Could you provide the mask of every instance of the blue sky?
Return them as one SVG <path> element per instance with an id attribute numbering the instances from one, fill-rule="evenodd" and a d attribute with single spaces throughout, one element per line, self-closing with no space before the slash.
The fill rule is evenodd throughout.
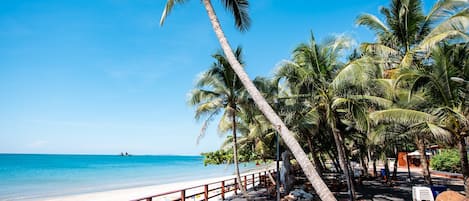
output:
<path id="1" fill-rule="evenodd" d="M 196 154 L 217 149 L 223 140 L 215 131 L 215 121 L 199 145 L 195 143 L 202 123 L 194 121 L 194 110 L 186 104 L 187 94 L 191 89 L 198 74 L 207 69 L 212 62 L 210 55 L 220 49 L 203 7 L 199 0 L 193 0 L 186 4 L 175 8 L 163 27 L 159 27 L 159 19 L 165 2 L 161 0 L 24 0 L 3 0 L 0 12 L 0 153 L 59 153 L 116 154 L 122 151 L 137 154 Z M 291 52 L 296 45 L 309 39 L 311 30 L 319 40 L 333 34 L 348 34 L 358 42 L 373 41 L 373 34 L 364 28 L 354 26 L 354 19 L 362 12 L 377 14 L 380 6 L 389 4 L 388 0 L 338 0 L 322 1 L 300 0 L 293 1 L 267 0 L 251 1 L 250 12 L 253 26 L 247 33 L 239 33 L 234 28 L 232 19 L 220 6 L 218 1 L 214 0 L 214 6 L 232 46 L 242 45 L 244 49 L 246 68 L 251 77 L 260 76 L 271 76 L 277 64 L 281 61 L 289 58 Z M 426 11 L 435 1 L 424 1 Z"/>

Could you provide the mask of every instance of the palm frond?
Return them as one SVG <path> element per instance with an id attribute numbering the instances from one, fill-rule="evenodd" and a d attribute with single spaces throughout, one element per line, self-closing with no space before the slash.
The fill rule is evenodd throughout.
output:
<path id="1" fill-rule="evenodd" d="M 382 34 L 388 32 L 389 32 L 389 28 L 380 20 L 375 16 L 370 14 L 363 14 L 358 16 L 355 22 L 358 26 L 359 25 L 365 26 L 372 30 L 377 32 L 378 34 Z"/>
<path id="2" fill-rule="evenodd" d="M 410 125 L 425 122 L 431 122 L 435 120 L 435 118 L 433 115 L 423 112 L 414 110 L 404 109 L 390 109 L 386 110 L 377 111 L 370 113 L 370 119 L 372 119 L 375 124 L 386 123 L 397 123 L 405 125 Z"/>
<path id="3" fill-rule="evenodd" d="M 353 61 L 349 63 L 343 68 L 340 71 L 335 77 L 331 84 L 335 91 L 341 91 L 350 87 L 350 86 L 354 86 L 358 87 L 362 89 L 366 88 L 369 82 L 374 79 L 382 77 L 382 70 L 379 65 L 375 65 L 373 61 L 370 57 L 363 57 Z"/>
<path id="4" fill-rule="evenodd" d="M 207 128 L 208 128 L 209 124 L 218 113 L 220 111 L 213 111 L 204 122 L 202 126 L 199 134 L 196 141 L 196 144 L 199 144 L 200 140 L 205 136 Z"/>
<path id="5" fill-rule="evenodd" d="M 432 35 L 437 35 L 444 32 L 451 30 L 456 30 L 462 32 L 467 32 L 469 25 L 469 8 L 466 8 L 453 15 L 447 19 L 436 26 L 428 35 L 430 37 L 434 36 Z"/>
<path id="6" fill-rule="evenodd" d="M 227 10 L 233 14 L 235 21 L 235 27 L 241 31 L 246 31 L 249 29 L 251 21 L 249 15 L 248 11 L 249 5 L 249 1 L 247 0 L 222 0 L 224 6 Z"/>
<path id="7" fill-rule="evenodd" d="M 163 25 L 166 18 L 170 13 L 175 5 L 176 4 L 182 4 L 188 1 L 186 0 L 167 0 L 167 1 L 160 20 L 160 26 L 162 26 Z"/>
<path id="8" fill-rule="evenodd" d="M 400 67 L 403 68 L 408 68 L 412 66 L 414 62 L 414 57 L 415 53 L 413 51 L 410 51 L 406 52 L 406 53 L 402 59 L 400 63 Z"/>
<path id="9" fill-rule="evenodd" d="M 427 14 L 426 21 L 436 20 L 440 18 L 448 17 L 454 14 L 454 11 L 457 11 L 458 9 L 467 7 L 469 3 L 467 0 L 438 0 L 434 5 L 429 13 Z"/>
<path id="10" fill-rule="evenodd" d="M 220 97 L 220 94 L 213 91 L 206 90 L 202 89 L 194 89 L 188 94 L 189 98 L 188 99 L 188 103 L 190 106 L 194 106 L 199 104 L 203 102 L 205 102 L 216 99 L 218 97 Z"/>
<path id="11" fill-rule="evenodd" d="M 425 52 L 428 52 L 436 46 L 437 44 L 446 39 L 452 39 L 457 37 L 461 39 L 463 41 L 469 41 L 469 34 L 462 32 L 458 30 L 449 30 L 451 31 L 447 31 L 436 34 L 432 34 L 432 35 L 427 37 L 420 43 L 418 48 L 417 50 Z M 467 20 L 469 23 L 469 18 Z"/>
<path id="12" fill-rule="evenodd" d="M 431 123 L 426 123 L 427 126 L 429 130 L 432 135 L 432 138 L 437 139 L 440 141 L 446 142 L 449 143 L 449 141 L 451 138 L 451 133 L 447 130 L 435 124 Z"/>
<path id="13" fill-rule="evenodd" d="M 369 55 L 378 55 L 379 57 L 383 57 L 383 59 L 392 59 L 399 55 L 399 51 L 396 50 L 383 44 L 375 43 L 362 43 L 360 46 L 360 50 L 365 53 Z"/>
<path id="14" fill-rule="evenodd" d="M 223 108 L 224 105 L 223 104 L 221 99 L 215 99 L 215 100 L 208 102 L 202 103 L 197 106 L 195 113 L 195 119 L 198 120 L 206 116 L 208 115 L 206 114 L 211 114 L 215 111 L 218 111 Z"/>
<path id="15" fill-rule="evenodd" d="M 375 96 L 365 95 L 350 95 L 346 97 L 359 101 L 362 101 L 374 105 L 378 106 L 380 108 L 387 108 L 391 107 L 393 103 L 392 100 L 391 100 L 384 98 Z"/>

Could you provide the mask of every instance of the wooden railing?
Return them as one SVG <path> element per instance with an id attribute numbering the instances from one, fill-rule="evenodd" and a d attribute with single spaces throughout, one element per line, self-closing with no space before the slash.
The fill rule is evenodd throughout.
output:
<path id="1" fill-rule="evenodd" d="M 236 178 L 232 178 L 228 179 L 205 184 L 193 186 L 186 188 L 162 193 L 146 197 L 136 199 L 130 201 L 148 201 L 163 200 L 184 201 L 189 200 L 194 201 L 198 201 L 202 200 L 207 201 L 213 198 L 219 198 L 223 200 L 231 194 L 235 194 L 235 195 L 239 193 L 238 182 Z M 253 172 L 241 175 L 241 181 L 245 189 L 254 188 L 261 186 L 266 187 L 274 184 L 269 177 L 272 178 L 270 175 L 275 176 L 275 169 L 269 169 L 269 170 Z"/>

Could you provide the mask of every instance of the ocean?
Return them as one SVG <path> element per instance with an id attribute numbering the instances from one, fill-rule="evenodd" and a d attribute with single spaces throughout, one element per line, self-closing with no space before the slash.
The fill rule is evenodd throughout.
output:
<path id="1" fill-rule="evenodd" d="M 162 184 L 230 175 L 234 174 L 234 167 L 230 165 L 213 165 L 203 166 L 203 156 L 172 156 L 160 155 L 150 156 L 88 155 L 60 155 L 38 154 L 0 154 L 0 200 L 37 200 L 42 198 L 119 189 L 142 186 Z M 239 166 L 242 172 L 256 167 L 254 164 L 243 164 Z"/>

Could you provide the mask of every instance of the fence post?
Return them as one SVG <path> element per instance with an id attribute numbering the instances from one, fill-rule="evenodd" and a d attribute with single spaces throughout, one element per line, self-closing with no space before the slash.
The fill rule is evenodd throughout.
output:
<path id="1" fill-rule="evenodd" d="M 221 183 L 221 199 L 224 200 L 225 200 L 225 183 L 223 180 Z"/>
<path id="2" fill-rule="evenodd" d="M 247 190 L 247 177 L 245 174 L 244 179 L 244 190 Z"/>
<path id="3" fill-rule="evenodd" d="M 185 201 L 185 190 L 181 190 L 181 201 Z"/>
<path id="4" fill-rule="evenodd" d="M 238 187 L 237 182 L 237 178 L 234 178 L 234 194 L 237 195 L 237 189 Z"/>
<path id="5" fill-rule="evenodd" d="M 252 177 L 252 187 L 255 191 L 255 177 L 253 172 Z"/>
<path id="6" fill-rule="evenodd" d="M 261 172 L 259 172 L 259 180 L 258 178 L 259 182 L 259 186 L 263 185 L 262 184 L 261 177 Z"/>
<path id="7" fill-rule="evenodd" d="M 204 200 L 207 201 L 208 201 L 208 185 L 205 185 L 204 188 Z"/>

